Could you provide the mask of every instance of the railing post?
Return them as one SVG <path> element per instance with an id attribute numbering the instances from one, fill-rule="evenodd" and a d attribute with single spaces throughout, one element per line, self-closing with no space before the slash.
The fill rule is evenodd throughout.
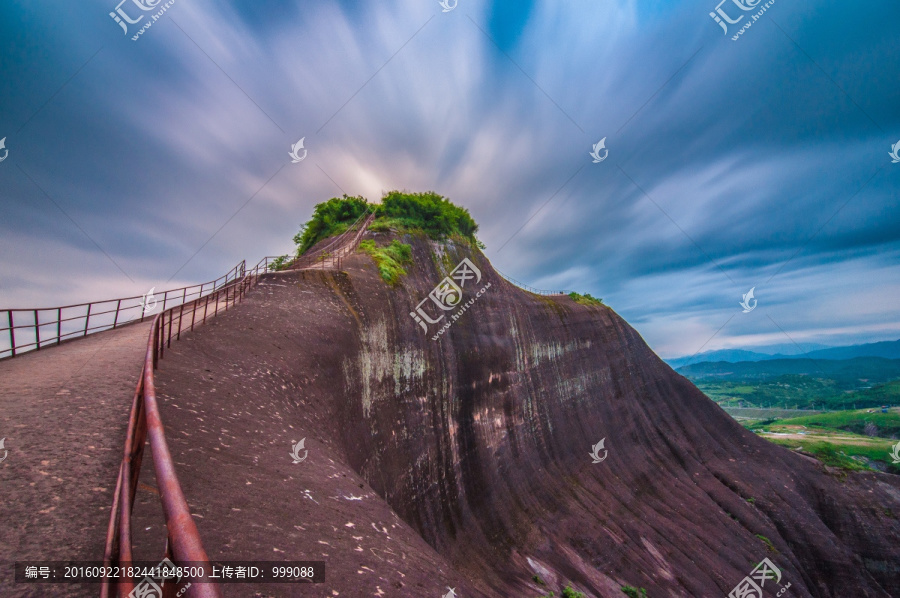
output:
<path id="1" fill-rule="evenodd" d="M 169 323 L 167 337 L 167 347 L 171 347 L 172 330 L 173 320 L 173 312 L 169 312 Z"/>
<path id="2" fill-rule="evenodd" d="M 40 350 L 40 329 L 38 309 L 34 309 L 33 311 L 35 326 L 36 350 Z"/>
<path id="3" fill-rule="evenodd" d="M 85 327 L 83 336 L 86 336 L 88 332 L 89 326 L 89 320 L 91 312 L 92 304 L 89 303 L 87 312 L 86 316 Z"/>
<path id="4" fill-rule="evenodd" d="M 157 330 L 157 339 L 159 351 L 159 359 L 162 359 L 164 356 L 165 345 L 165 341 L 163 337 L 163 332 L 165 328 L 165 312 L 162 312 L 158 321 Z"/>
<path id="5" fill-rule="evenodd" d="M 195 319 L 197 308 L 199 301 L 199 296 L 198 299 L 194 300 L 192 303 L 192 307 L 191 312 L 192 316 L 191 327 L 191 331 L 195 330 L 194 329 Z"/>
<path id="6" fill-rule="evenodd" d="M 180 334 L 182 326 L 183 313 L 184 303 L 182 303 L 180 307 L 179 319 L 179 323 L 178 328 L 176 340 L 180 340 Z"/>
<path id="7" fill-rule="evenodd" d="M 117 323 L 119 315 L 119 312 L 121 304 L 121 300 L 120 298 L 117 302 L 117 306 L 115 315 L 114 320 L 113 328 L 115 329 L 117 327 Z"/>
<path id="8" fill-rule="evenodd" d="M 9 330 L 11 349 L 11 356 L 15 358 L 16 352 L 15 338 L 14 327 L 14 319 L 12 313 L 12 309 L 7 311 L 8 316 Z"/>
<path id="9" fill-rule="evenodd" d="M 61 340 L 61 309 L 63 308 L 57 308 L 57 345 L 60 344 Z"/>
<path id="10" fill-rule="evenodd" d="M 207 313 L 209 300 L 210 295 L 206 295 L 205 299 L 204 312 L 203 319 L 203 323 L 205 323 L 207 317 Z"/>
<path id="11" fill-rule="evenodd" d="M 153 353 L 153 370 L 158 369 L 158 363 L 160 356 L 160 349 L 158 340 L 159 336 L 159 325 L 157 320 L 153 327 L 151 334 L 153 341 L 152 343 L 154 348 Z"/>

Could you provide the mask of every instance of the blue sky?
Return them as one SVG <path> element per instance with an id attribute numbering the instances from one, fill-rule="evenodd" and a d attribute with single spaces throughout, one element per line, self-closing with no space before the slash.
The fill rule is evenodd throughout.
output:
<path id="1" fill-rule="evenodd" d="M 900 338 L 900 216 L 897 211 L 900 168 L 887 154 L 900 138 L 900 48 L 896 36 L 900 5 L 884 0 L 869 3 L 776 1 L 735 42 L 731 38 L 765 3 L 745 12 L 730 0 L 721 9 L 734 20 L 727 36 L 711 17 L 716 0 L 675 2 L 575 1 L 485 2 L 462 0 L 446 13 L 437 0 L 315 3 L 280 0 L 262 4 L 201 0 L 177 0 L 134 42 L 131 38 L 165 2 L 126 0 L 121 9 L 137 22 L 126 35 L 110 16 L 118 2 L 86 0 L 78 3 L 5 2 L 0 11 L 0 132 L 10 153 L 0 168 L 0 308 L 46 306 L 128 295 L 215 278 L 241 260 L 289 252 L 293 235 L 317 202 L 345 193 L 376 199 L 389 189 L 434 190 L 467 207 L 481 226 L 480 235 L 496 268 L 536 287 L 574 289 L 605 298 L 665 358 L 713 349 L 813 343 L 834 345 Z M 304 136 L 308 159 L 293 165 L 287 150 Z M 596 165 L 587 153 L 604 136 L 610 156 Z M 737 303 L 754 286 L 758 308 L 745 315 Z"/>

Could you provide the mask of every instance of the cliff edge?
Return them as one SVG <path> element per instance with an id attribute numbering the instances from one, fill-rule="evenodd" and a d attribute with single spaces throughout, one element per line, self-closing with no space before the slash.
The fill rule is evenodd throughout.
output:
<path id="1" fill-rule="evenodd" d="M 760 580 L 765 596 L 900 597 L 900 478 L 886 474 L 842 472 L 765 441 L 745 429 L 655 355 L 636 332 L 607 305 L 581 305 L 566 296 L 545 297 L 525 292 L 503 280 L 471 242 L 436 242 L 416 233 L 367 232 L 364 238 L 381 247 L 396 239 L 412 246 L 412 261 L 396 286 L 385 284 L 371 256 L 361 252 L 344 259 L 342 272 L 286 272 L 269 274 L 245 302 L 171 348 L 158 374 L 163 417 L 181 479 L 211 559 L 326 560 L 328 587 L 290 586 L 290 595 L 391 596 L 441 596 L 452 587 L 457 596 L 538 597 L 568 586 L 589 596 L 624 597 L 622 587 L 646 588 L 648 596 L 726 596 L 766 558 L 779 572 Z M 288 450 L 303 437 L 310 455 L 304 463 L 292 464 Z M 256 595 L 285 595 L 286 587 L 272 585 Z M 153 518 L 136 507 L 136 520 Z"/>

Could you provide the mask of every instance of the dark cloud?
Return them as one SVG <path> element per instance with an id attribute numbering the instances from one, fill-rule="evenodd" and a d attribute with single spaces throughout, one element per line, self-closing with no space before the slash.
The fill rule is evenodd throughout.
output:
<path id="1" fill-rule="evenodd" d="M 109 16 L 117 2 L 98 1 L 49 7 L 7 4 L 0 8 L 0 137 L 6 135 L 11 157 L 0 165 L 0 226 L 4 256 L 0 279 L 0 302 L 37 306 L 145 292 L 150 287 L 213 278 L 241 259 L 288 252 L 291 237 L 316 203 L 343 192 L 377 198 L 389 188 L 433 189 L 467 206 L 480 224 L 488 255 L 500 270 L 536 286 L 571 288 L 604 297 L 664 355 L 730 347 L 805 342 L 834 344 L 900 337 L 897 264 L 900 223 L 897 207 L 899 168 L 886 155 L 900 135 L 900 52 L 892 25 L 898 21 L 900 6 L 885 1 L 860 8 L 833 0 L 810 7 L 779 1 L 735 43 L 708 17 L 716 2 L 461 2 L 446 14 L 437 2 L 339 3 L 273 2 L 262 8 L 238 3 L 180 0 L 134 43 Z M 760 309 L 743 315 L 736 302 L 755 285 Z M 601 164 L 590 163 L 590 146 L 605 136 L 610 154 Z M 303 136 L 309 159 L 292 165 L 287 150 Z"/>

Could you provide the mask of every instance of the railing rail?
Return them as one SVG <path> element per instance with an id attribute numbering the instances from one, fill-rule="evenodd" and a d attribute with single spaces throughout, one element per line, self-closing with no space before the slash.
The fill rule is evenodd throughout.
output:
<path id="1" fill-rule="evenodd" d="M 141 376 L 135 391 L 128 425 L 123 459 L 120 466 L 107 534 L 104 562 L 109 566 L 132 561 L 131 517 L 142 460 L 145 441 L 148 436 L 168 533 L 164 556 L 176 562 L 209 562 L 179 482 L 168 446 L 156 398 L 154 372 L 173 340 L 179 340 L 182 332 L 186 332 L 242 301 L 247 291 L 258 283 L 260 275 L 266 273 L 271 257 L 266 257 L 240 279 L 219 288 L 214 292 L 169 308 L 154 317 Z M 117 579 L 105 578 L 101 587 L 101 597 L 126 596 L 134 590 L 133 579 L 126 577 Z M 208 578 L 192 580 L 187 596 L 201 598 L 220 598 L 219 589 Z M 164 595 L 169 596 L 173 589 L 164 585 Z"/>
<path id="2" fill-rule="evenodd" d="M 531 286 L 520 282 L 494 269 L 505 280 L 522 289 L 535 294 L 548 296 L 567 295 L 572 291 L 562 290 L 543 290 L 532 287 Z"/>
<path id="3" fill-rule="evenodd" d="M 71 339 L 151 318 L 156 305 L 162 305 L 161 311 L 213 293 L 218 289 L 245 276 L 246 265 L 243 260 L 229 272 L 213 281 L 146 295 L 47 308 L 11 309 L 0 310 L 0 343 L 9 343 L 0 346 L 0 359 L 12 357 Z M 147 310 L 151 298 L 156 303 Z"/>
<path id="4" fill-rule="evenodd" d="M 368 227 L 376 216 L 367 209 L 347 230 L 327 245 L 315 251 L 301 256 L 292 261 L 285 269 L 289 270 L 306 269 L 341 269 L 343 258 L 355 250 Z"/>
<path id="5" fill-rule="evenodd" d="M 277 258 L 267 255 L 251 271 L 244 271 L 241 280 L 234 280 L 211 293 L 166 309 L 154 317 L 142 372 L 134 394 L 127 431 L 123 459 L 120 465 L 107 532 L 104 561 L 106 567 L 132 562 L 131 517 L 142 460 L 145 441 L 149 441 L 167 529 L 165 556 L 176 563 L 210 562 L 178 479 L 173 460 L 167 444 L 156 397 L 154 372 L 173 340 L 180 340 L 180 335 L 242 301 L 246 293 L 258 283 L 261 276 Z M 119 578 L 103 578 L 100 598 L 126 597 L 136 588 L 133 579 L 124 576 Z M 193 580 L 186 593 L 189 598 L 221 598 L 220 588 L 207 577 Z M 341 258 L 356 246 L 373 216 L 370 216 L 352 236 L 341 236 L 345 244 L 336 247 L 336 257 L 329 261 L 340 266 Z M 163 596 L 174 596 L 175 587 L 163 583 Z"/>

